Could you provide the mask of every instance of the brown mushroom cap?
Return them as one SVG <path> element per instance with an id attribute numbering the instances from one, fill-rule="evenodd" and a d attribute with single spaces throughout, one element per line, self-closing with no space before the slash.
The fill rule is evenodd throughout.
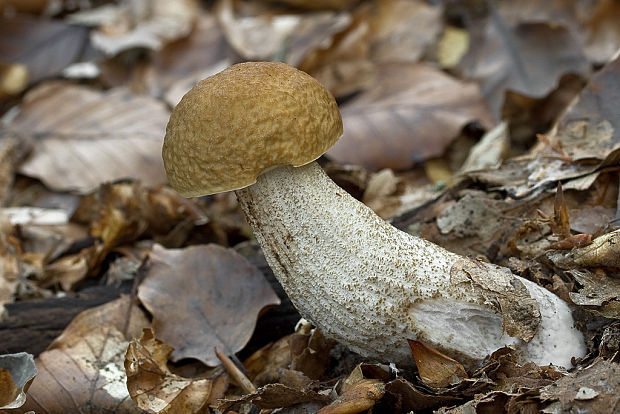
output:
<path id="1" fill-rule="evenodd" d="M 235 65 L 196 84 L 182 99 L 173 111 L 167 126 L 162 155 L 168 179 L 173 188 L 182 195 L 188 197 L 205 195 L 242 188 L 252 184 L 262 172 L 274 166 L 283 165 L 301 166 L 315 160 L 328 150 L 342 135 L 342 122 L 337 105 L 332 95 L 317 81 L 307 74 L 283 63 L 271 62 L 250 62 Z"/>

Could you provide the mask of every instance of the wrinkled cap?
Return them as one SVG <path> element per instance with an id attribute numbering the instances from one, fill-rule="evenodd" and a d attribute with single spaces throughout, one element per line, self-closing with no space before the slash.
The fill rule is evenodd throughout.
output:
<path id="1" fill-rule="evenodd" d="M 328 150 L 342 135 L 342 121 L 335 99 L 320 83 L 307 74 L 283 63 L 271 62 L 250 62 L 235 65 L 196 84 L 182 99 L 173 111 L 167 126 L 162 155 L 169 182 L 176 191 L 187 198 L 243 188 L 254 183 L 263 171 L 279 165 L 301 166 L 315 160 Z"/>

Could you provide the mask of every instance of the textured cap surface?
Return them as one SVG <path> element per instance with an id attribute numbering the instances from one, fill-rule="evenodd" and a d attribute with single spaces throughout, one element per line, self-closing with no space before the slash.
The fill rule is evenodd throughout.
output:
<path id="1" fill-rule="evenodd" d="M 259 174 L 271 167 L 281 165 L 301 166 L 315 160 L 334 144 L 342 134 L 342 122 L 337 105 L 332 95 L 315 79 L 303 72 L 283 63 L 271 62 L 249 62 L 235 65 L 198 83 L 182 99 L 172 113 L 167 127 L 162 154 L 169 182 L 182 195 L 188 197 L 205 195 L 242 188 L 254 183 Z"/>

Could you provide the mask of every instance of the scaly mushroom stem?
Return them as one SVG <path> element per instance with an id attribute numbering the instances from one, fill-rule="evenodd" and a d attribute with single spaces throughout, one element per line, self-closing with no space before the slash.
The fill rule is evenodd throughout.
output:
<path id="1" fill-rule="evenodd" d="M 551 363 L 566 367 L 570 366 L 572 357 L 581 357 L 585 352 L 583 336 L 573 325 L 573 319 L 567 304 L 547 290 L 500 267 L 464 258 L 429 242 L 396 229 L 331 181 L 315 162 L 301 167 L 277 167 L 261 175 L 253 185 L 236 191 L 239 201 L 271 268 L 301 315 L 310 320 L 326 334 L 362 355 L 388 362 L 409 365 L 413 363 L 406 339 L 419 339 L 467 363 L 478 361 L 502 346 L 513 345 L 521 350 L 525 359 L 542 365 Z"/>

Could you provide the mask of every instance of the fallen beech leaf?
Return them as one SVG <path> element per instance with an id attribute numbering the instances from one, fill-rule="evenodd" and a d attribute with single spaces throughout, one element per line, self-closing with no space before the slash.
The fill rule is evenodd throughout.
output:
<path id="1" fill-rule="evenodd" d="M 78 12 L 68 16 L 71 23 L 85 24 L 99 27 L 91 32 L 92 45 L 111 56 L 132 48 L 146 48 L 157 50 L 161 48 L 164 44 L 182 37 L 190 32 L 194 18 L 199 7 L 195 0 L 157 0 L 146 2 L 138 0 L 132 0 L 113 5 L 109 4 L 98 8 Z"/>
<path id="2" fill-rule="evenodd" d="M 502 317 L 503 328 L 510 336 L 519 338 L 527 342 L 531 340 L 538 330 L 541 319 L 539 304 L 531 295 L 523 283 L 512 278 L 510 270 L 497 266 L 487 266 L 470 259 L 460 259 L 452 265 L 450 272 L 451 283 L 472 283 L 484 290 L 497 302 L 498 310 Z"/>
<path id="3" fill-rule="evenodd" d="M 402 413 L 419 412 L 430 412 L 431 409 L 436 409 L 442 406 L 450 406 L 462 401 L 462 397 L 457 395 L 438 395 L 434 393 L 430 393 L 422 387 L 416 386 L 400 376 L 386 384 L 386 393 L 383 399 L 388 401 L 388 407 L 398 404 L 402 407 Z"/>
<path id="4" fill-rule="evenodd" d="M 608 413 L 617 412 L 620 407 L 620 366 L 617 362 L 608 361 L 603 359 L 599 359 L 584 369 L 578 370 L 541 389 L 539 398 L 543 404 L 541 408 L 543 412 L 569 412 L 592 413 Z M 584 393 L 597 394 L 596 398 L 584 398 Z M 582 387 L 587 387 L 590 391 L 580 391 Z"/>
<path id="5" fill-rule="evenodd" d="M 175 348 L 171 360 L 176 361 L 185 358 L 195 358 L 210 366 L 220 365 L 214 351 L 216 347 L 228 354 L 233 354 L 243 348 L 252 334 L 258 314 L 264 307 L 279 304 L 279 299 L 260 271 L 234 250 L 213 244 L 194 246 L 183 249 L 166 249 L 156 244 L 150 256 L 151 265 L 147 276 L 139 287 L 138 298 L 153 315 L 153 329 L 156 336 Z"/>
<path id="6" fill-rule="evenodd" d="M 587 75 L 589 71 L 589 64 L 582 52 L 578 41 L 569 30 L 562 26 L 543 23 L 523 23 L 511 28 L 499 13 L 491 12 L 485 23 L 476 22 L 474 27 L 470 31 L 472 45 L 458 66 L 466 77 L 480 82 L 483 94 L 488 101 L 494 115 L 499 117 L 503 105 L 505 92 L 511 90 L 527 96 L 540 98 L 546 95 L 556 87 L 561 76 L 568 73 Z"/>
<path id="7" fill-rule="evenodd" d="M 331 398 L 312 390 L 298 390 L 278 383 L 266 385 L 260 388 L 254 393 L 245 395 L 239 398 L 233 399 L 222 399 L 218 401 L 217 409 L 223 412 L 236 409 L 246 402 L 251 402 L 261 409 L 270 409 L 291 407 L 298 404 L 309 403 L 319 403 L 323 404 L 331 402 Z"/>
<path id="8" fill-rule="evenodd" d="M 46 185 L 56 190 L 73 190 L 88 192 L 103 182 L 127 178 L 134 178 L 153 186 L 166 181 L 161 154 L 165 124 L 170 114 L 162 103 L 146 97 L 133 95 L 124 89 L 115 89 L 105 92 L 100 92 L 63 82 L 50 82 L 41 85 L 27 94 L 23 102 L 19 115 L 10 123 L 9 128 L 22 135 L 36 137 L 36 143 L 31 154 L 20 167 L 20 173 L 41 179 Z"/>
<path id="9" fill-rule="evenodd" d="M 0 18 L 0 55 L 4 61 L 23 64 L 27 67 L 28 81 L 34 83 L 58 75 L 68 66 L 86 57 L 84 52 L 88 50 L 88 30 L 82 27 L 71 25 L 54 20 L 38 18 L 22 15 Z"/>
<path id="10" fill-rule="evenodd" d="M 352 100 L 341 109 L 345 134 L 328 152 L 329 156 L 338 162 L 362 165 L 371 169 L 389 168 L 394 169 L 409 169 L 413 164 L 442 154 L 447 146 L 468 122 L 479 121 L 489 128 L 493 123 L 493 118 L 487 109 L 476 85 L 459 81 L 429 66 L 419 64 L 395 63 L 378 65 L 378 79 L 375 85 Z"/>
<path id="11" fill-rule="evenodd" d="M 79 314 L 56 340 L 37 358 L 36 363 L 39 372 L 27 393 L 28 399 L 20 412 L 31 410 L 41 413 L 91 412 L 140 413 L 141 411 L 130 398 L 126 386 L 126 377 L 124 367 L 124 360 L 129 338 L 139 335 L 142 329 L 149 324 L 142 310 L 127 296 L 101 306 L 87 310 Z"/>
<path id="12" fill-rule="evenodd" d="M 463 379 L 468 378 L 467 374 L 463 366 L 457 361 L 441 353 L 435 349 L 419 341 L 409 340 L 409 344 L 417 366 L 419 375 L 423 382 L 430 386 L 438 388 L 451 386 L 458 383 Z"/>
<path id="13" fill-rule="evenodd" d="M 382 0 L 384 1 L 367 3 L 368 7 L 363 11 L 362 17 L 368 20 L 370 27 L 370 49 L 371 57 L 374 62 L 417 62 L 426 51 L 429 46 L 436 40 L 442 28 L 442 7 L 430 4 L 420 0 Z"/>
<path id="14" fill-rule="evenodd" d="M 267 0 L 274 2 L 288 4 L 293 6 L 306 8 L 311 9 L 343 9 L 354 3 L 359 0 Z"/>
<path id="15" fill-rule="evenodd" d="M 574 249 L 568 252 L 550 252 L 548 255 L 549 259 L 557 266 L 563 269 L 572 269 L 576 267 L 588 267 L 592 268 L 599 267 L 620 267 L 620 229 L 597 237 L 587 246 Z"/>
<path id="16" fill-rule="evenodd" d="M 620 55 L 592 76 L 586 86 L 559 119 L 549 133 L 541 136 L 538 144 L 525 156 L 505 161 L 500 169 L 469 174 L 472 178 L 501 187 L 515 198 L 533 197 L 562 180 L 564 189 L 586 190 L 597 180 L 599 168 L 607 163 L 614 164 L 620 148 L 620 115 L 617 110 L 617 91 L 620 86 Z"/>
<path id="17" fill-rule="evenodd" d="M 9 409 L 22 407 L 26 400 L 26 392 L 37 372 L 33 355 L 24 352 L 21 353 L 0 355 L 0 409 Z"/>
<path id="18" fill-rule="evenodd" d="M 125 359 L 125 370 L 127 374 L 127 387 L 131 397 L 139 407 L 150 413 L 177 413 L 181 412 L 189 414 L 199 412 L 208 402 L 223 397 L 223 393 L 214 396 L 214 382 L 221 378 L 228 382 L 226 375 L 217 375 L 213 378 L 199 378 L 195 379 L 185 378 L 174 374 L 168 369 L 167 364 L 172 348 L 153 337 L 153 331 L 147 327 L 143 332 L 141 338 L 130 342 Z M 215 389 L 221 391 L 221 386 Z"/>
<path id="19" fill-rule="evenodd" d="M 377 401 L 381 399 L 385 392 L 385 386 L 382 381 L 374 379 L 363 379 L 351 385 L 333 402 L 329 405 L 321 409 L 317 414 L 351 414 L 360 413 L 373 407 Z"/>
<path id="20" fill-rule="evenodd" d="M 572 302 L 604 317 L 611 318 L 620 319 L 620 281 L 616 278 L 592 272 L 573 269 L 567 271 L 577 282 L 580 287 L 578 292 L 570 292 L 569 295 Z"/>
<path id="21" fill-rule="evenodd" d="M 256 386 L 260 386 L 270 383 L 278 382 L 280 378 L 281 370 L 289 368 L 296 351 L 306 349 L 308 344 L 309 335 L 296 333 L 285 336 L 272 343 L 267 345 L 255 352 L 242 363 L 248 372 L 248 376 Z"/>
<path id="22" fill-rule="evenodd" d="M 169 44 L 159 51 L 153 54 L 153 65 L 155 72 L 155 85 L 151 85 L 151 96 L 163 96 L 172 107 L 176 106 L 182 97 L 197 82 L 224 69 L 231 64 L 228 60 L 231 50 L 226 40 L 222 29 L 213 15 L 202 12 L 198 15 L 193 29 L 189 36 Z"/>
<path id="23" fill-rule="evenodd" d="M 610 60 L 617 52 L 620 47 L 620 25 L 617 24 L 620 19 L 620 4 L 614 0 L 603 0 L 596 3 L 595 10 L 586 25 L 587 30 L 585 52 L 589 59 L 598 64 L 603 64 Z"/>
<path id="24" fill-rule="evenodd" d="M 275 14 L 264 9 L 261 15 L 243 15 L 242 11 L 237 14 L 232 0 L 220 0 L 215 7 L 217 16 L 231 46 L 244 58 L 250 60 L 281 60 L 294 66 L 299 65 L 305 54 L 329 42 L 331 37 L 348 26 L 351 19 L 348 14 L 327 11 L 299 14 Z"/>

